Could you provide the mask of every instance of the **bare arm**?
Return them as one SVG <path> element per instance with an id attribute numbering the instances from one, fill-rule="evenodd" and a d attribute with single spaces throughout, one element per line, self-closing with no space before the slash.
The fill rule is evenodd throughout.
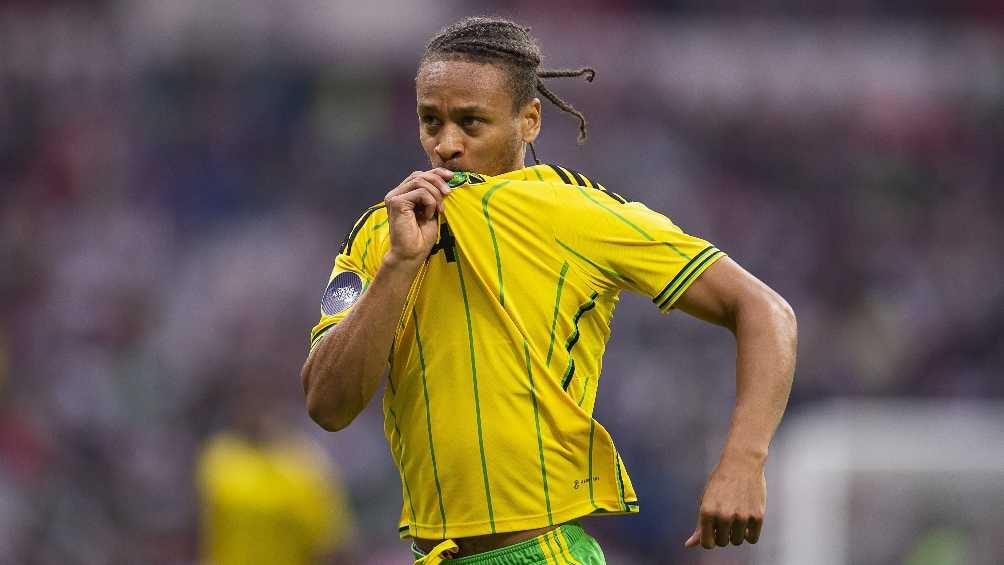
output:
<path id="1" fill-rule="evenodd" d="M 347 316 L 323 336 L 309 355 L 301 371 L 301 378 L 306 396 L 307 410 L 313 420 L 326 430 L 335 431 L 345 428 L 366 407 L 376 391 L 385 368 L 399 318 L 413 280 L 436 240 L 438 233 L 437 211 L 442 209 L 442 199 L 451 191 L 444 181 L 453 174 L 443 168 L 425 172 L 415 172 L 386 196 L 391 245 L 372 283 Z"/>
<path id="2" fill-rule="evenodd" d="M 347 426 L 367 405 L 375 393 L 384 371 L 399 317 L 412 282 L 421 263 L 395 261 L 385 258 L 376 278 L 348 315 L 324 336 L 309 355 L 301 371 L 308 412 L 315 422 L 327 431 L 337 431 Z"/>
<path id="3" fill-rule="evenodd" d="M 766 507 L 766 489 L 763 473 L 770 443 L 784 413 L 794 376 L 797 336 L 796 320 L 792 309 L 784 299 L 727 257 L 720 260 L 701 275 L 675 304 L 681 310 L 704 320 L 727 327 L 736 336 L 737 350 L 736 381 L 736 402 L 723 452 L 705 490 L 700 507 L 698 526 L 686 545 L 710 548 L 714 545 L 741 544 L 744 539 L 754 544 L 759 536 Z"/>

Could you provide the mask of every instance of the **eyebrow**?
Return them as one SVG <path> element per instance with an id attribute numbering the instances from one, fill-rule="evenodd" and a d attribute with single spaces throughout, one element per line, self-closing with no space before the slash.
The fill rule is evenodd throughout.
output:
<path id="1" fill-rule="evenodd" d="M 474 113 L 486 113 L 489 111 L 486 107 L 476 104 L 469 104 L 465 105 L 453 106 L 453 113 L 461 113 L 465 114 Z M 419 104 L 418 107 L 419 112 L 435 112 L 437 109 L 437 105 L 427 104 Z"/>

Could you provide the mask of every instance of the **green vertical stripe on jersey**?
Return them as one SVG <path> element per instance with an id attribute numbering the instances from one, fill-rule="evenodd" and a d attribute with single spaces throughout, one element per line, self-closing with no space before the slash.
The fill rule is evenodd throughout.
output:
<path id="1" fill-rule="evenodd" d="M 537 167 L 532 167 L 531 169 L 534 173 L 538 179 L 540 181 L 544 181 L 544 180 Z"/>
<path id="2" fill-rule="evenodd" d="M 569 268 L 569 264 L 566 260 L 563 264 L 558 280 L 554 309 L 550 334 L 550 340 L 546 362 L 548 368 L 552 357 L 557 318 L 559 312 L 560 300 L 565 277 Z"/>
<path id="3" fill-rule="evenodd" d="M 534 411 L 538 448 L 538 452 L 541 470 L 543 487 L 548 518 L 548 525 L 553 525 L 553 520 L 549 495 L 547 476 L 540 423 L 539 411 L 534 384 L 531 360 L 528 346 L 528 342 L 524 339 L 524 349 L 526 366 L 530 387 L 531 398 Z"/>
<path id="4" fill-rule="evenodd" d="M 644 230 L 623 216 L 607 206 L 593 198 L 584 188 L 576 186 L 577 190 L 592 203 L 602 208 L 641 235 L 646 239 L 650 241 L 655 241 L 655 239 Z"/>
<path id="5" fill-rule="evenodd" d="M 411 513 L 411 522 L 416 528 L 416 534 L 418 534 L 417 527 L 418 520 L 412 503 L 412 499 L 410 489 L 406 478 L 406 474 L 404 468 L 403 453 L 399 452 L 403 450 L 403 443 L 401 439 L 401 433 L 398 425 L 396 413 L 394 412 L 393 408 L 388 406 L 389 411 L 392 416 L 394 428 L 401 448 L 399 451 L 398 459 L 401 463 L 399 470 L 405 489 L 407 500 Z"/>
<path id="6" fill-rule="evenodd" d="M 424 352 L 419 331 L 419 324 L 415 310 L 412 310 L 415 329 L 415 334 L 419 357 L 426 413 L 428 437 L 431 460 L 433 468 L 437 495 L 440 509 L 442 522 L 442 538 L 446 539 L 446 520 L 445 509 L 439 477 L 432 432 L 431 413 L 424 356 Z"/>
<path id="7" fill-rule="evenodd" d="M 501 259 L 495 231 L 491 219 L 488 208 L 489 201 L 496 191 L 510 183 L 512 181 L 504 181 L 492 187 L 487 191 L 482 199 L 483 211 L 493 245 L 496 261 L 499 284 L 499 299 L 500 305 L 504 306 L 504 292 L 503 279 L 501 265 Z"/>
<path id="8" fill-rule="evenodd" d="M 471 313 L 460 257 L 456 262 L 460 285 L 464 302 L 469 339 L 471 364 L 475 411 L 480 454 L 487 504 L 491 529 L 491 533 L 496 533 L 493 510 L 485 452 L 479 399 L 476 362 Z M 460 251 L 458 246 L 458 256 Z"/>
<path id="9" fill-rule="evenodd" d="M 634 281 L 625 275 L 622 275 L 611 269 L 599 265 L 583 255 L 560 240 L 555 237 L 555 241 L 562 247 L 584 261 L 603 273 L 615 278 L 619 278 L 634 285 Z"/>
<path id="10" fill-rule="evenodd" d="M 691 258 L 687 254 L 681 251 L 678 247 L 673 244 L 669 242 L 664 241 L 658 242 L 668 247 L 682 258 L 688 260 Z"/>
<path id="11" fill-rule="evenodd" d="M 644 230 L 614 210 L 595 199 L 585 190 L 581 187 L 577 186 L 578 191 L 591 202 L 608 212 L 630 227 L 649 241 L 656 241 L 653 237 Z M 658 242 L 668 247 L 673 251 L 686 260 L 691 258 L 678 249 L 674 244 L 664 241 Z M 606 189 L 601 187 L 594 190 L 601 190 L 605 193 L 610 194 Z M 624 203 L 626 202 L 618 196 L 619 202 Z"/>
<path id="12" fill-rule="evenodd" d="M 591 376 L 587 375 L 586 381 L 584 382 L 581 394 L 577 404 L 580 408 L 583 401 L 586 393 Z"/>
<path id="13" fill-rule="evenodd" d="M 385 220 L 375 225 L 369 235 L 365 244 L 364 252 L 360 260 L 360 264 L 364 265 L 369 252 L 371 242 L 372 242 L 375 232 L 388 223 L 389 219 L 389 215 Z"/>

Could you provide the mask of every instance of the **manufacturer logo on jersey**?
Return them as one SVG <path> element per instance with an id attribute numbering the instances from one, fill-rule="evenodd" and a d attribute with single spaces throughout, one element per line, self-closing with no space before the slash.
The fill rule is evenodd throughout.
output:
<path id="1" fill-rule="evenodd" d="M 323 293 L 321 300 L 321 310 L 326 315 L 334 315 L 344 311 L 357 301 L 362 290 L 362 280 L 358 274 L 347 270 L 333 278 Z"/>

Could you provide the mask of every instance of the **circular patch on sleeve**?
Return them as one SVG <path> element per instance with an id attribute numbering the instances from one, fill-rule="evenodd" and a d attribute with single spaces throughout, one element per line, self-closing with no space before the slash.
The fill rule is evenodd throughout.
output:
<path id="1" fill-rule="evenodd" d="M 322 295 L 321 302 L 322 312 L 326 315 L 334 315 L 342 312 L 347 309 L 358 300 L 362 289 L 362 280 L 356 272 L 347 271 L 339 274 L 332 279 Z"/>

